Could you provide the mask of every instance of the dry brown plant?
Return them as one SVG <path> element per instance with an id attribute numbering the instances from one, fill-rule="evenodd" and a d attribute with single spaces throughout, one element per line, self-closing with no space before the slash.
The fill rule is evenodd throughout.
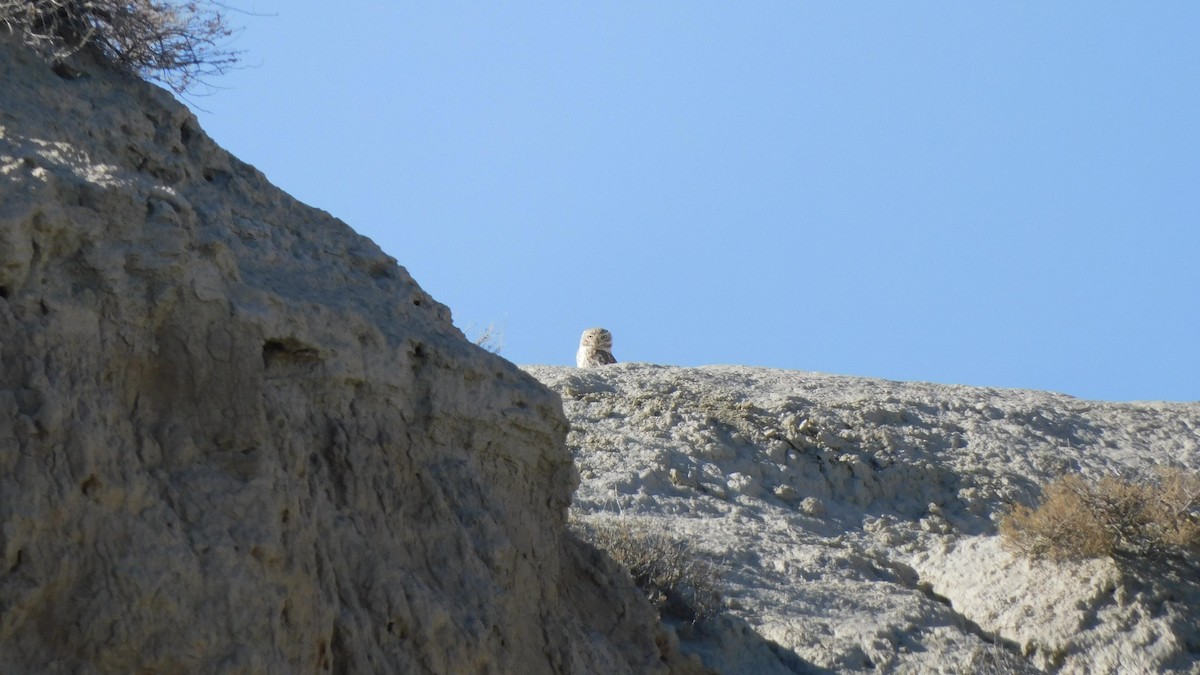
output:
<path id="1" fill-rule="evenodd" d="M 604 521 L 572 521 L 572 527 L 581 537 L 609 555 L 628 570 L 637 585 L 662 614 L 701 624 L 721 609 L 720 576 L 717 567 L 703 558 L 685 541 L 651 529 L 630 518 L 620 517 Z"/>
<path id="2" fill-rule="evenodd" d="M 1180 470 L 1168 470 L 1161 473 L 1151 510 L 1156 539 L 1171 549 L 1200 551 L 1200 472 L 1187 472 Z"/>
<path id="3" fill-rule="evenodd" d="M 1065 476 L 1044 488 L 1042 501 L 1036 508 L 1017 506 L 1001 520 L 1000 531 L 1010 545 L 1029 556 L 1056 559 L 1078 559 L 1118 555 L 1154 559 L 1200 552 L 1200 474 L 1175 468 L 1161 470 L 1154 475 L 1137 479 L 1109 476 L 1091 483 L 1077 475 Z"/>
<path id="4" fill-rule="evenodd" d="M 470 339 L 476 345 L 494 354 L 500 354 L 503 347 L 503 333 L 501 329 L 497 327 L 495 323 L 489 323 L 485 328 L 477 332 L 472 328 L 468 328 L 467 333 L 474 335 Z"/>
<path id="5" fill-rule="evenodd" d="M 121 70 L 160 82 L 178 93 L 186 92 L 209 77 L 223 73 L 237 63 L 239 54 L 224 47 L 224 43 L 233 33 L 222 12 L 223 6 L 211 0 L 191 0 L 171 2 L 160 0 L 0 0 L 0 22 L 29 45 L 57 63 L 80 51 L 91 50 L 105 61 Z"/>

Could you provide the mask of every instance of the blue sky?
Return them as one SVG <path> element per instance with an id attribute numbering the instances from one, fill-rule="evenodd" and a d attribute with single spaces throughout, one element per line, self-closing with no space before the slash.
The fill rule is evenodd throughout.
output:
<path id="1" fill-rule="evenodd" d="M 235 6 L 262 16 L 232 14 L 245 67 L 213 82 L 222 89 L 193 101 L 208 134 L 291 194 L 342 219 L 397 258 L 427 291 L 452 308 L 457 325 L 474 334 L 493 322 L 503 334 L 502 355 L 518 363 L 571 364 L 580 331 L 597 324 L 613 331 L 617 359 L 682 365 L 743 364 L 907 380 L 1044 389 L 1104 400 L 1200 400 L 1200 2 L 1057 2 L 502 2 L 326 2 L 237 0 Z"/>

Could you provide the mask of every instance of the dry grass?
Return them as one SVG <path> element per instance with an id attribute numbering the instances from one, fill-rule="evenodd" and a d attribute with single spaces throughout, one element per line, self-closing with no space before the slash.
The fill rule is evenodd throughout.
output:
<path id="1" fill-rule="evenodd" d="M 721 609 L 718 569 L 705 560 L 685 541 L 652 529 L 629 518 L 621 517 L 605 521 L 572 521 L 572 528 L 584 539 L 603 551 L 628 570 L 637 585 L 662 614 L 700 624 Z"/>
<path id="2" fill-rule="evenodd" d="M 1150 477 L 1132 480 L 1120 477 L 1107 477 L 1092 483 L 1075 474 L 1064 477 L 1045 487 L 1041 504 L 1034 508 L 1018 505 L 1001 521 L 1000 531 L 1010 545 L 1031 556 L 1055 559 L 1082 559 L 1122 554 L 1137 557 L 1156 559 L 1200 551 L 1200 473 L 1167 468 Z"/>

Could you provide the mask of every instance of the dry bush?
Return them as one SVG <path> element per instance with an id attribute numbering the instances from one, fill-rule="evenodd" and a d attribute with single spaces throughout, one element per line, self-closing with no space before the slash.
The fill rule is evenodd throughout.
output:
<path id="1" fill-rule="evenodd" d="M 1079 475 L 1065 477 L 1044 488 L 1042 504 L 1035 509 L 1019 504 L 1000 522 L 1000 530 L 1006 541 L 1033 557 L 1048 557 L 1056 559 L 1097 557 L 1111 554 L 1114 549 L 1114 538 L 1087 505 L 1082 495 L 1090 489 Z"/>
<path id="2" fill-rule="evenodd" d="M 472 326 L 466 332 L 475 334 L 469 339 L 476 345 L 494 354 L 500 354 L 503 347 L 503 332 L 493 323 L 489 323 L 482 331 L 475 332 Z"/>
<path id="3" fill-rule="evenodd" d="M 1156 537 L 1164 544 L 1174 549 L 1200 551 L 1200 472 L 1189 473 L 1179 470 L 1175 470 L 1162 473 L 1155 508 Z"/>
<path id="4" fill-rule="evenodd" d="M 661 613 L 696 623 L 701 623 L 716 614 L 721 607 L 718 569 L 700 556 L 686 541 L 653 530 L 630 519 L 622 517 L 604 521 L 586 523 L 573 520 L 572 526 L 582 538 L 604 551 L 629 571 L 636 584 Z"/>
<path id="5" fill-rule="evenodd" d="M 1076 474 L 1064 477 L 1044 488 L 1042 503 L 1035 508 L 1017 506 L 1001 521 L 1000 530 L 1006 541 L 1019 550 L 1032 556 L 1056 559 L 1082 559 L 1120 554 L 1155 559 L 1200 551 L 1200 473 L 1168 468 L 1151 477 L 1131 480 L 1118 477 L 1106 477 L 1097 482 L 1088 482 Z"/>
<path id="6" fill-rule="evenodd" d="M 238 62 L 238 53 L 224 48 L 221 44 L 232 35 L 218 4 L 210 0 L 165 1 L 161 0 L 0 0 L 0 22 L 30 45 L 57 63 L 81 50 L 91 50 L 118 69 L 158 81 L 181 94 L 210 76 L 223 73 Z"/>

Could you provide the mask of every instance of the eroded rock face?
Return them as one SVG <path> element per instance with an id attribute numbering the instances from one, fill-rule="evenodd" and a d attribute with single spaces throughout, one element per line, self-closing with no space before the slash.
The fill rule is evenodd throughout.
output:
<path id="1" fill-rule="evenodd" d="M 560 393 L 572 428 L 568 440 L 582 478 L 571 508 L 584 521 L 628 520 L 684 538 L 724 572 L 727 612 L 685 645 L 721 673 L 857 672 L 888 673 L 1200 673 L 1200 559 L 1163 567 L 1119 566 L 1109 559 L 1062 562 L 1027 560 L 1003 546 L 996 522 L 1013 504 L 1032 502 L 1042 485 L 1066 473 L 1095 477 L 1171 466 L 1200 471 L 1200 403 L 1100 403 L 1042 392 L 896 382 L 737 366 L 690 368 L 624 363 L 594 369 L 530 366 L 526 370 Z"/>
<path id="2" fill-rule="evenodd" d="M 565 536 L 565 508 L 576 482 L 558 398 L 521 371 L 464 340 L 445 308 L 429 297 L 392 258 L 327 214 L 304 206 L 270 185 L 260 173 L 221 150 L 200 130 L 194 117 L 162 90 L 85 63 L 86 79 L 66 80 L 0 33 L 0 672 L 438 672 L 665 672 L 651 609 L 594 554 Z"/>

